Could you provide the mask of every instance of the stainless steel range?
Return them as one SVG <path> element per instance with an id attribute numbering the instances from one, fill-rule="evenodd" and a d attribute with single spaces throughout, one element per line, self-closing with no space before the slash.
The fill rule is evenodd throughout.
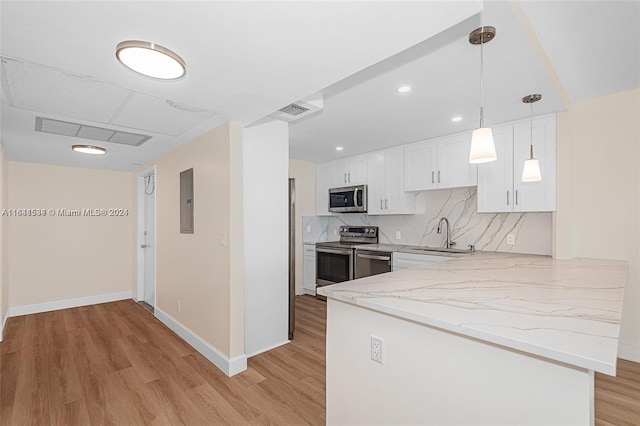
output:
<path id="1" fill-rule="evenodd" d="M 354 279 L 355 273 L 355 246 L 366 244 L 378 244 L 378 227 L 372 226 L 341 226 L 339 229 L 340 240 L 331 242 L 320 242 L 316 243 L 316 285 L 319 287 L 333 284 Z M 324 296 L 316 296 L 319 298 L 325 300 Z"/>

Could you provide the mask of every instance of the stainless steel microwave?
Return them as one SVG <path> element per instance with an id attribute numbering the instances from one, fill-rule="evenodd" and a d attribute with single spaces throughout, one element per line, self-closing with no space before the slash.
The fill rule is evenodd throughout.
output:
<path id="1" fill-rule="evenodd" d="M 349 187 L 331 188 L 329 190 L 329 212 L 346 213 L 367 213 L 367 185 L 358 185 Z"/>

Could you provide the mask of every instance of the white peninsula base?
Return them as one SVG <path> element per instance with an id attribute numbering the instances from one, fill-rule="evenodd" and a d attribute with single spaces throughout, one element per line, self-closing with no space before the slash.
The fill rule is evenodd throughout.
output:
<path id="1" fill-rule="evenodd" d="M 594 373 L 590 371 L 454 333 L 333 299 L 328 299 L 327 332 L 327 425 L 334 425 L 542 425 L 593 425 Z M 384 364 L 372 361 L 370 355 L 370 335 L 383 338 Z"/>

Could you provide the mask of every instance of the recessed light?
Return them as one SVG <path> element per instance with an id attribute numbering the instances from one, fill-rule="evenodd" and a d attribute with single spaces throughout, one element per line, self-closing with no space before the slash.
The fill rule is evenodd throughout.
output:
<path id="1" fill-rule="evenodd" d="M 451 118 L 451 121 L 454 122 L 458 122 L 462 121 L 462 117 L 460 116 L 455 116 Z"/>
<path id="2" fill-rule="evenodd" d="M 397 89 L 399 93 L 406 93 L 412 90 L 410 86 L 402 86 Z"/>
<path id="3" fill-rule="evenodd" d="M 125 66 L 138 73 L 155 78 L 168 80 L 181 78 L 186 72 L 186 66 L 185 62 L 181 57 L 171 50 L 157 44 L 143 41 L 133 40 L 120 42 L 116 48 L 116 57 Z"/>
<path id="4" fill-rule="evenodd" d="M 106 149 L 100 147 L 88 145 L 73 145 L 71 150 L 78 152 L 86 154 L 90 154 L 97 155 L 106 154 Z"/>
<path id="5" fill-rule="evenodd" d="M 342 151 L 343 149 L 343 147 L 341 146 L 336 146 L 335 149 L 337 151 Z"/>

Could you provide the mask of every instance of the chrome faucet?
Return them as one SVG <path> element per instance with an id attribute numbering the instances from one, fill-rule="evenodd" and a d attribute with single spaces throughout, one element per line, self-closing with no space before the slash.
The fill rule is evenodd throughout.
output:
<path id="1" fill-rule="evenodd" d="M 445 217 L 441 217 L 438 224 L 436 233 L 441 234 L 442 232 L 442 225 L 443 221 L 445 223 L 447 228 L 446 237 L 445 248 L 449 249 L 452 247 L 451 246 L 455 245 L 455 242 L 451 241 L 450 234 L 450 225 L 448 219 Z"/>

